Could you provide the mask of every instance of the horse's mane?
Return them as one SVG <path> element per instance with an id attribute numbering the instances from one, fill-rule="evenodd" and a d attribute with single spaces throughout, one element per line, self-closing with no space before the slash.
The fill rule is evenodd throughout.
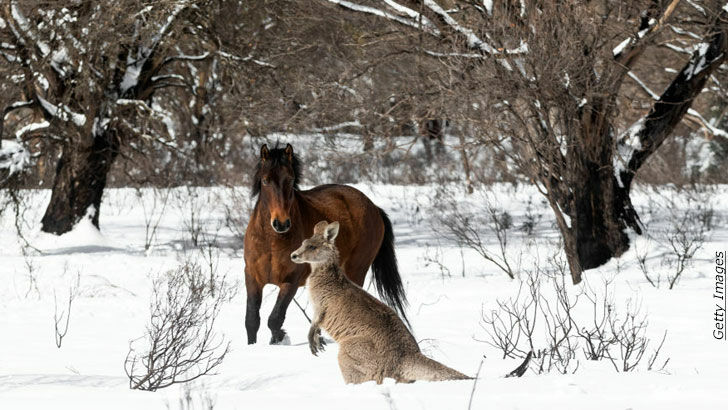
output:
<path id="1" fill-rule="evenodd" d="M 277 142 L 275 147 L 269 150 L 267 159 L 264 161 L 259 160 L 257 164 L 251 194 L 253 198 L 260 194 L 261 186 L 261 182 L 262 174 L 266 171 L 277 167 L 290 165 L 293 171 L 294 178 L 293 183 L 294 190 L 299 190 L 299 182 L 301 175 L 301 165 L 294 151 L 291 162 L 290 163 L 288 157 L 285 152 L 285 148 L 279 148 L 279 144 Z"/>

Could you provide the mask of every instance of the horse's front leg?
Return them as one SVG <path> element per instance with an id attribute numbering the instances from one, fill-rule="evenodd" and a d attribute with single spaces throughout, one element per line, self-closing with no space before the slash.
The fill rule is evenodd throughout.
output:
<path id="1" fill-rule="evenodd" d="M 260 326 L 260 313 L 259 313 L 262 300 L 262 286 L 248 273 L 248 269 L 246 267 L 245 279 L 247 295 L 247 297 L 245 324 L 248 340 L 248 344 L 254 344 L 257 340 L 257 332 Z"/>
<path id="2" fill-rule="evenodd" d="M 282 342 L 286 336 L 286 332 L 281 328 L 285 319 L 286 311 L 298 288 L 297 283 L 290 283 L 286 282 L 281 284 L 278 296 L 276 302 L 268 320 L 268 326 L 272 333 L 270 344 L 278 344 Z"/>

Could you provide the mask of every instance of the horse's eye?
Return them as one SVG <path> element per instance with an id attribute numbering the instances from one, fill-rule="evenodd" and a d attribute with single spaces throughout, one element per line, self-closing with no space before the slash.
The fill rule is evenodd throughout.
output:
<path id="1" fill-rule="evenodd" d="M 270 183 L 270 178 L 266 177 L 265 176 L 262 180 L 262 183 L 265 185 L 269 185 Z"/>
<path id="2" fill-rule="evenodd" d="M 307 248 L 307 250 L 315 250 L 316 248 L 316 246 L 312 245 L 308 245 Z"/>

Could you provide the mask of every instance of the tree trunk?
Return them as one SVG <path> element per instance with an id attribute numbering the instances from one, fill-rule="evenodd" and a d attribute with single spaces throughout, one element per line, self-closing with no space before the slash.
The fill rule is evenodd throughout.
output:
<path id="1" fill-rule="evenodd" d="M 572 220 L 572 231 L 575 236 L 577 255 L 581 268 L 585 270 L 595 268 L 605 263 L 613 257 L 617 257 L 629 249 L 629 239 L 626 232 L 629 227 L 639 234 L 642 232 L 639 218 L 634 210 L 629 195 L 629 190 L 619 186 L 610 167 L 600 166 L 596 163 L 588 162 L 583 177 L 583 184 L 573 191 L 574 218 Z"/>
<path id="2" fill-rule="evenodd" d="M 95 137 L 91 147 L 79 150 L 71 146 L 65 146 L 57 165 L 55 178 L 50 202 L 42 219 L 42 231 L 59 235 L 68 232 L 84 217 L 88 214 L 94 226 L 99 227 L 99 214 L 101 201 L 108 173 L 114 160 L 118 154 L 119 142 L 113 132 L 108 131 Z"/>

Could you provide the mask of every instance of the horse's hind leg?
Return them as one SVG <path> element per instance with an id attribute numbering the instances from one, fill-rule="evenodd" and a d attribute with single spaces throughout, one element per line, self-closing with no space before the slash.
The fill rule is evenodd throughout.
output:
<path id="1" fill-rule="evenodd" d="M 247 298 L 245 324 L 248 340 L 248 344 L 254 344 L 257 340 L 257 332 L 260 326 L 260 313 L 259 313 L 262 300 L 262 286 L 249 275 L 246 268 L 245 280 L 246 284 Z"/>
<path id="2" fill-rule="evenodd" d="M 282 327 L 288 307 L 294 296 L 298 288 L 297 284 L 291 283 L 281 283 L 278 297 L 268 320 L 268 326 L 271 331 L 271 337 L 270 344 L 277 344 L 283 341 L 287 333 L 282 328 Z"/>

